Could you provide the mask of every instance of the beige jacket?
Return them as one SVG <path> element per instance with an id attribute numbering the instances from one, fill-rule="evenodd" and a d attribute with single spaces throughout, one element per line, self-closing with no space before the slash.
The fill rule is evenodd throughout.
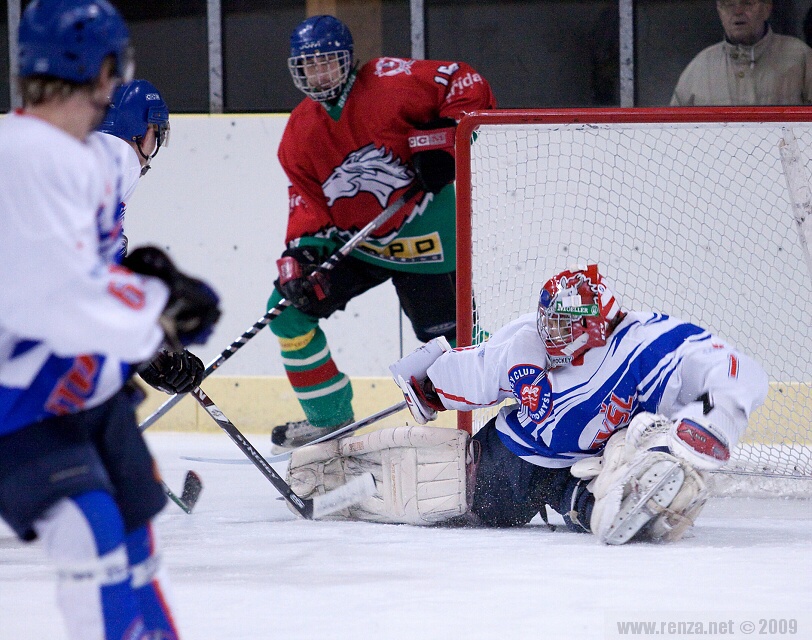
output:
<path id="1" fill-rule="evenodd" d="M 685 69 L 679 79 L 671 100 L 671 106 L 743 105 L 799 105 L 812 103 L 812 49 L 797 38 L 776 34 L 769 27 L 767 34 L 753 46 L 732 45 L 726 41 L 710 46 L 698 54 Z"/>

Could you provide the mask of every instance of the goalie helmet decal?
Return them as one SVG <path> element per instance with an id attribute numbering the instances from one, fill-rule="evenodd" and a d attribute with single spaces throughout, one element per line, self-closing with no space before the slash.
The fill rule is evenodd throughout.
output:
<path id="1" fill-rule="evenodd" d="M 543 341 L 548 355 L 550 369 L 570 363 L 592 348 L 604 346 L 610 331 L 610 326 L 620 312 L 620 306 L 599 272 L 596 263 L 585 267 L 573 267 L 558 274 L 546 282 L 540 292 L 537 321 L 538 333 Z"/>

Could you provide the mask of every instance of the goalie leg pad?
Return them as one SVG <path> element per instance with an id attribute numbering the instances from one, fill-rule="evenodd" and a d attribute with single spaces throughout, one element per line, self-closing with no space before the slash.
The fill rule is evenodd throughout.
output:
<path id="1" fill-rule="evenodd" d="M 706 503 L 710 493 L 707 487 L 705 478 L 702 472 L 694 469 L 687 465 L 682 465 L 686 474 L 682 487 L 666 510 L 648 525 L 645 532 L 648 538 L 655 541 L 672 542 L 680 539 L 693 524 Z"/>
<path id="2" fill-rule="evenodd" d="M 620 430 L 610 438 L 603 455 L 599 459 L 581 460 L 572 467 L 573 476 L 584 478 L 594 477 L 588 488 L 595 494 L 595 501 L 590 520 L 590 528 L 601 540 L 610 544 L 621 544 L 633 538 L 667 542 L 678 540 L 693 524 L 709 495 L 704 474 L 678 455 L 672 455 L 660 449 L 640 449 L 641 445 L 661 447 L 673 426 L 672 421 L 652 414 L 643 414 L 643 420 L 634 419 L 628 430 Z"/>
<path id="3" fill-rule="evenodd" d="M 590 527 L 603 543 L 615 545 L 623 544 L 629 541 L 651 520 L 662 513 L 671 503 L 683 485 L 685 473 L 678 459 L 671 455 L 660 452 L 650 452 L 642 455 L 633 462 L 619 481 L 607 489 L 603 496 L 596 499 L 591 518 Z"/>
<path id="4" fill-rule="evenodd" d="M 402 524 L 431 525 L 463 515 L 468 511 L 468 466 L 471 461 L 470 439 L 465 432 L 454 429 L 427 427 L 396 427 L 327 442 L 294 452 L 289 465 L 288 480 L 295 492 L 303 497 L 324 493 L 359 475 L 371 472 L 375 478 L 377 492 L 372 497 L 333 516 L 338 518 Z"/>

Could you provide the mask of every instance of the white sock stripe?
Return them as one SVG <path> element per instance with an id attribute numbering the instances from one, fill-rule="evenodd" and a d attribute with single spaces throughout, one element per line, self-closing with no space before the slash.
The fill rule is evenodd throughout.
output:
<path id="1" fill-rule="evenodd" d="M 126 547 L 122 544 L 114 550 L 95 560 L 83 562 L 63 562 L 58 564 L 58 576 L 59 580 L 71 582 L 92 582 L 100 586 L 116 584 L 123 582 L 129 578 L 129 571 Z"/>
<path id="2" fill-rule="evenodd" d="M 317 390 L 305 392 L 294 392 L 298 400 L 306 400 L 320 398 L 335 392 L 343 388 L 349 384 L 349 379 L 347 376 L 343 376 L 342 380 L 323 388 Z"/>
<path id="3" fill-rule="evenodd" d="M 283 365 L 296 366 L 304 366 L 318 361 L 329 355 L 329 347 L 325 346 L 321 351 L 309 357 L 301 359 L 287 358 L 282 358 Z"/>
<path id="4" fill-rule="evenodd" d="M 132 566 L 131 571 L 132 575 L 131 582 L 133 588 L 137 589 L 150 583 L 156 577 L 161 565 L 161 556 L 159 554 L 150 556 L 142 562 Z"/>

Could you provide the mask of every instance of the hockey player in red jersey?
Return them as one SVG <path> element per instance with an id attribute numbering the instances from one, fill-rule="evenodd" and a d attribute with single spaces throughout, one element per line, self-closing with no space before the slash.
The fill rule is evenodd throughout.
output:
<path id="1" fill-rule="evenodd" d="M 334 17 L 323 15 L 306 19 L 292 32 L 289 68 L 295 85 L 308 96 L 291 114 L 279 148 L 279 160 L 290 181 L 286 248 L 278 262 L 280 277 L 267 305 L 270 310 L 283 298 L 292 303 L 269 325 L 280 341 L 286 372 L 307 419 L 276 426 L 271 437 L 276 451 L 300 445 L 353 421 L 350 380 L 335 364 L 318 321 L 345 307 L 347 301 L 390 279 L 419 340 L 455 336 L 455 220 L 453 128 L 465 112 L 496 107 L 488 82 L 466 63 L 381 57 L 356 68 L 353 63 L 353 42 L 348 27 Z M 312 275 L 315 267 L 398 198 L 415 182 L 424 190 L 328 273 Z"/>

